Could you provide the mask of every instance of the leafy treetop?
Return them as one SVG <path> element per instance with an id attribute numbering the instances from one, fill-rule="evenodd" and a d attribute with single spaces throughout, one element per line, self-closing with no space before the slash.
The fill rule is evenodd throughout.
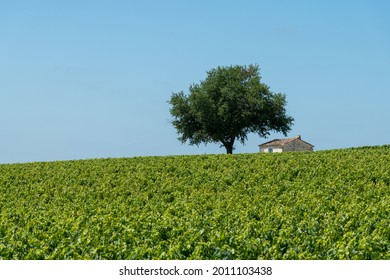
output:
<path id="1" fill-rule="evenodd" d="M 188 141 L 190 145 L 198 145 L 202 143 L 220 143 L 230 155 L 233 151 L 235 139 L 245 144 L 248 133 L 257 133 L 261 138 L 269 135 L 270 131 L 281 132 L 286 136 L 291 127 L 294 119 L 286 114 L 286 94 L 271 92 L 268 86 L 262 83 L 258 65 L 238 66 L 220 67 L 208 71 L 206 79 L 198 84 L 190 85 L 188 96 L 183 91 L 173 94 L 168 102 L 172 105 L 170 112 L 174 118 L 172 122 L 179 135 L 179 140 L 183 143 Z"/>

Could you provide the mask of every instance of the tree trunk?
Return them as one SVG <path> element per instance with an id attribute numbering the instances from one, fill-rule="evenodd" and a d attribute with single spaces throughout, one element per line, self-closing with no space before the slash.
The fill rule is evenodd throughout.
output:
<path id="1" fill-rule="evenodd" d="M 233 142 L 229 142 L 224 144 L 224 145 L 226 149 L 227 154 L 232 154 L 233 152 L 233 148 L 234 140 Z"/>
<path id="2" fill-rule="evenodd" d="M 232 146 L 230 147 L 225 147 L 226 149 L 227 154 L 232 154 L 233 152 L 233 147 Z"/>

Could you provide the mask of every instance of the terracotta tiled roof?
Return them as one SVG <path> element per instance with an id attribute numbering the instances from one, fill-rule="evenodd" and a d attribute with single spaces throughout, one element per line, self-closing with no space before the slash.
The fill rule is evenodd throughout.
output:
<path id="1" fill-rule="evenodd" d="M 301 141 L 314 147 L 313 145 L 309 143 L 302 140 L 300 135 L 297 136 L 292 138 L 280 139 L 275 139 L 264 143 L 259 145 L 260 146 L 266 146 L 264 147 L 271 146 L 283 146 L 289 143 L 298 139 Z"/>

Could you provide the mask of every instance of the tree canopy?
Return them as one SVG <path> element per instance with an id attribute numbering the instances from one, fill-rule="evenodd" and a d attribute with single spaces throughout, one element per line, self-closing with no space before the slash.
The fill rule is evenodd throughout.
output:
<path id="1" fill-rule="evenodd" d="M 271 131 L 280 132 L 286 135 L 291 128 L 294 119 L 286 114 L 286 95 L 281 93 L 273 93 L 267 85 L 261 82 L 260 70 L 258 65 L 220 67 L 208 70 L 206 79 L 198 84 L 192 84 L 189 88 L 189 95 L 182 92 L 172 93 L 171 99 L 167 102 L 171 103 L 170 113 L 174 118 L 172 122 L 179 135 L 179 139 L 183 144 L 188 141 L 190 145 L 198 145 L 202 143 L 220 143 L 221 147 L 225 147 L 228 154 L 233 153 L 235 140 L 239 140 L 243 145 L 247 139 L 248 133 L 256 133 L 261 137 L 267 137 Z"/>

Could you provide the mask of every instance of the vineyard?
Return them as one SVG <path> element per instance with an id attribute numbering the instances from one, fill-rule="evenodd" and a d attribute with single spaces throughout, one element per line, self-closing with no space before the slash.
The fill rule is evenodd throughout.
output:
<path id="1" fill-rule="evenodd" d="M 160 157 L 145 157 L 9 164 L 0 165 L 0 259 L 386 259 L 390 259 L 390 146 L 386 146 L 299 153 L 178 156 Z"/>

